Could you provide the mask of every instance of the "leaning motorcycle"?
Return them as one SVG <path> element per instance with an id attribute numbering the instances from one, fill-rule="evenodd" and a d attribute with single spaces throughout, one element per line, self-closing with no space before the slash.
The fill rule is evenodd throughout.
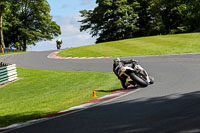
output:
<path id="1" fill-rule="evenodd" d="M 138 85 L 143 87 L 147 87 L 149 84 L 153 84 L 154 82 L 154 81 L 153 77 L 150 77 L 147 72 L 142 66 L 138 64 L 138 61 L 134 60 L 130 63 L 125 63 L 119 58 L 117 58 L 117 59 L 113 61 L 117 63 L 117 64 L 114 69 L 115 69 L 115 70 L 119 76 L 119 77 L 123 77 L 123 76 L 127 77 L 126 84 L 125 82 L 126 86 L 132 85 L 130 84 L 134 85 Z"/>

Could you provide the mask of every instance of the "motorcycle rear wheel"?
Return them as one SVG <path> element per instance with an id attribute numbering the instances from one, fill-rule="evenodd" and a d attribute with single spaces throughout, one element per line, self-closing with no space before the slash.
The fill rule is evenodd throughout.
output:
<path id="1" fill-rule="evenodd" d="M 148 82 L 144 80 L 140 77 L 134 73 L 130 73 L 129 75 L 131 79 L 137 83 L 139 85 L 143 87 L 147 87 L 148 86 Z"/>
<path id="2" fill-rule="evenodd" d="M 150 76 L 149 79 L 150 77 L 150 84 L 154 84 L 154 78 Z"/>

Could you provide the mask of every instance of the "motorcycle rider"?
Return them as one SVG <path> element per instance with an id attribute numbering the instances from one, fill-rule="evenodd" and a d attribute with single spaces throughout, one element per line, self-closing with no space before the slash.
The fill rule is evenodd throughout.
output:
<path id="1" fill-rule="evenodd" d="M 60 49 L 62 42 L 62 41 L 59 37 L 56 42 L 57 45 L 57 49 Z"/>
<path id="2" fill-rule="evenodd" d="M 139 61 L 133 59 L 127 60 L 121 60 L 117 58 L 118 59 L 114 59 L 113 67 L 113 71 L 118 78 L 121 82 L 123 88 L 126 89 L 127 89 L 128 85 L 126 85 L 126 81 L 128 77 L 124 75 L 121 75 L 121 77 L 118 73 L 119 68 L 120 70 L 119 63 L 120 61 L 123 65 L 128 64 L 132 65 L 134 69 L 135 64 Z"/>

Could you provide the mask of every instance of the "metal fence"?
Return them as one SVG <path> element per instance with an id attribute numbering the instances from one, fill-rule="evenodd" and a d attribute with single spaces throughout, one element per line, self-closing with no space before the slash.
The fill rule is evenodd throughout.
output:
<path id="1" fill-rule="evenodd" d="M 17 78 L 16 64 L 6 64 L 2 62 L 0 64 L 0 85 L 2 85 L 6 83 L 11 82 L 17 79 L 18 77 Z"/>
<path id="2" fill-rule="evenodd" d="M 20 52 L 20 50 L 13 49 L 5 48 L 4 49 L 4 53 L 13 52 Z M 2 48 L 0 48 L 0 53 L 2 53 Z"/>

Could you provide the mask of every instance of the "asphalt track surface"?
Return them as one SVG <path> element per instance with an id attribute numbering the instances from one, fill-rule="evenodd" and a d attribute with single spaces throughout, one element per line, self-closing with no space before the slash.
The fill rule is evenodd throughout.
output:
<path id="1" fill-rule="evenodd" d="M 136 92 L 131 92 L 127 95 L 107 102 L 103 102 L 99 105 L 88 109 L 73 113 L 54 118 L 50 120 L 28 126 L 10 131 L 10 133 L 199 133 L 200 131 L 200 54 L 191 54 L 187 55 L 152 56 L 146 57 L 133 57 L 138 60 L 139 60 L 141 65 L 155 78 L 155 84 L 141 89 Z M 48 59 L 46 58 L 52 51 L 47 52 L 41 52 L 21 54 L 2 56 L 0 56 L 0 61 L 8 63 L 16 63 L 17 67 L 26 68 L 42 69 L 53 70 L 86 71 L 112 72 L 112 62 L 113 58 L 108 59 L 76 60 L 68 60 Z"/>

